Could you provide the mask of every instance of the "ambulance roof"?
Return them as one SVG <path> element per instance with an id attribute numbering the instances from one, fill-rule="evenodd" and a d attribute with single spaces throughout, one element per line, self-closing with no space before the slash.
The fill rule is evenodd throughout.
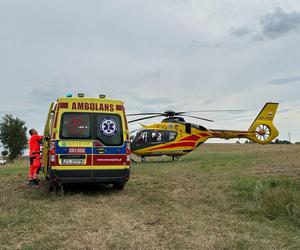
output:
<path id="1" fill-rule="evenodd" d="M 120 100 L 111 99 L 103 98 L 84 97 L 61 97 L 63 98 L 58 98 L 57 100 L 58 104 L 60 102 L 73 102 L 71 101 L 80 102 L 96 102 L 109 103 L 113 103 L 124 104 L 124 102 Z"/>

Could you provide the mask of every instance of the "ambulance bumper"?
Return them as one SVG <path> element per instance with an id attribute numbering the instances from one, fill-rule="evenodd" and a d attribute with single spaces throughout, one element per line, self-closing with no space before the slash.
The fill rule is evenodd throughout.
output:
<path id="1" fill-rule="evenodd" d="M 118 183 L 123 183 L 128 181 L 130 174 L 130 169 L 108 169 L 98 170 L 100 169 L 94 170 L 63 170 L 53 169 L 55 170 L 51 170 L 51 173 L 52 179 L 57 181 L 63 184 L 66 183 L 101 183 L 105 184 Z"/>

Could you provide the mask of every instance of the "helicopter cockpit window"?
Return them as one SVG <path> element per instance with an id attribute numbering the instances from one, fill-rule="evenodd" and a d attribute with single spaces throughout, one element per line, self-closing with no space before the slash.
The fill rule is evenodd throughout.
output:
<path id="1" fill-rule="evenodd" d="M 146 130 L 142 131 L 134 131 L 131 135 L 131 142 L 137 144 L 152 144 L 168 142 L 175 140 L 177 135 L 177 132 L 173 131 L 159 130 Z"/>
<path id="2" fill-rule="evenodd" d="M 137 131 L 139 132 L 134 131 L 136 132 L 132 133 L 131 138 L 131 142 L 133 142 L 137 144 L 143 144 L 147 142 L 148 141 L 147 138 L 147 131 Z"/>
<path id="3" fill-rule="evenodd" d="M 161 142 L 162 140 L 162 133 L 158 131 L 152 131 L 154 132 L 148 131 L 150 132 L 149 136 L 150 134 L 150 138 L 148 138 L 152 141 L 150 142 Z"/>
<path id="4" fill-rule="evenodd" d="M 131 148 L 135 150 L 151 146 L 154 146 L 170 142 L 175 140 L 178 134 L 176 131 L 164 130 L 152 130 L 148 129 L 150 130 L 134 131 L 132 132 L 130 137 L 131 141 Z"/>
<path id="5" fill-rule="evenodd" d="M 171 141 L 175 140 L 176 136 L 177 136 L 177 132 L 169 132 L 169 139 L 168 137 L 169 141 Z"/>

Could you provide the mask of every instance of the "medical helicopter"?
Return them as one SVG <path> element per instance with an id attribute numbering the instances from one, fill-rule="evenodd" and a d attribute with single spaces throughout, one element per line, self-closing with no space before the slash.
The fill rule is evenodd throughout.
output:
<path id="1" fill-rule="evenodd" d="M 140 125 L 143 127 L 130 133 L 131 148 L 131 152 L 136 155 L 141 157 L 143 162 L 145 161 L 145 157 L 152 156 L 162 156 L 164 155 L 172 157 L 173 160 L 178 158 L 191 152 L 207 140 L 213 138 L 229 139 L 236 138 L 246 138 L 258 144 L 265 144 L 269 143 L 279 135 L 278 131 L 274 125 L 273 120 L 278 107 L 278 103 L 267 102 L 251 125 L 248 130 L 241 131 L 239 130 L 232 130 L 210 129 L 203 127 L 203 126 L 191 123 L 185 121 L 184 117 L 188 117 L 206 121 L 213 122 L 212 120 L 196 116 L 188 115 L 189 112 L 177 112 L 170 110 L 160 113 L 145 113 L 127 114 L 127 116 L 147 116 L 129 121 L 128 123 L 130 123 L 158 117 L 165 117 L 160 123 L 156 123 L 149 125 Z M 194 112 L 204 112 L 202 111 L 191 111 Z M 218 110 L 210 110 L 213 111 L 220 111 Z"/>

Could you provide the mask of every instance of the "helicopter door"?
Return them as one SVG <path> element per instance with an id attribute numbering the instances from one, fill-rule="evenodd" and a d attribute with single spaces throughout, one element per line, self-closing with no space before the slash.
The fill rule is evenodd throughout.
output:
<path id="1" fill-rule="evenodd" d="M 189 134 L 191 134 L 191 123 L 186 123 L 185 126 L 185 132 Z"/>

